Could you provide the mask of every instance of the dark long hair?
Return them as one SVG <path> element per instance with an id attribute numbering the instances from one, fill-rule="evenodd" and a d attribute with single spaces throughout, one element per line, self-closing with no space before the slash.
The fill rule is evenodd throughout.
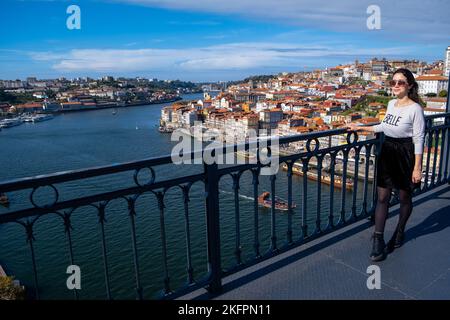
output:
<path id="1" fill-rule="evenodd" d="M 401 69 L 397 69 L 394 73 L 393 76 L 398 73 L 402 74 L 406 77 L 408 84 L 413 86 L 408 90 L 408 97 L 412 100 L 419 104 L 421 104 L 420 99 L 418 93 L 418 83 L 416 82 L 414 77 L 411 71 L 405 68 L 399 68 Z"/>

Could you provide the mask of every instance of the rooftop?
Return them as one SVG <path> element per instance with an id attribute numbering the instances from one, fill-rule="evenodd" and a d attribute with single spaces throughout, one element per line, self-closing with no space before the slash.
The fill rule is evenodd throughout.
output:
<path id="1" fill-rule="evenodd" d="M 416 81 L 447 81 L 448 79 L 448 78 L 444 76 L 434 75 L 423 75 L 416 78 Z"/>

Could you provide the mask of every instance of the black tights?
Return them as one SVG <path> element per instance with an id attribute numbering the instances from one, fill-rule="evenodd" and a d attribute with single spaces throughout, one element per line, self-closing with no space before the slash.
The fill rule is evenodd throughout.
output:
<path id="1" fill-rule="evenodd" d="M 377 187 L 377 203 L 375 213 L 375 232 L 380 233 L 384 233 L 385 223 L 387 218 L 388 212 L 388 207 L 391 196 L 392 189 L 388 188 Z M 403 232 L 405 228 L 407 222 L 412 212 L 412 197 L 411 193 L 405 190 L 399 190 L 400 207 L 400 211 L 399 220 L 397 227 L 397 229 Z"/>

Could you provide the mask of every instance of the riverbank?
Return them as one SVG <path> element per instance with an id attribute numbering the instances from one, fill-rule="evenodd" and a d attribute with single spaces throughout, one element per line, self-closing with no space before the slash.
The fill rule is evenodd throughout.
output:
<path id="1" fill-rule="evenodd" d="M 1 133 L 0 148 L 5 156 L 0 158 L 3 181 L 33 176 L 127 162 L 170 155 L 177 142 L 158 132 L 159 118 L 164 104 L 123 109 L 114 117 L 109 110 L 99 110 L 90 114 L 76 113 L 66 113 L 37 125 L 22 125 Z M 37 221 L 34 228 L 40 297 L 44 299 L 73 299 L 73 292 L 66 287 L 68 257 L 67 234 L 60 216 L 56 214 L 50 214 Z M 82 288 L 79 299 L 104 299 L 104 276 L 101 241 L 101 227 L 94 207 L 82 206 L 75 210 L 71 220 L 73 229 L 72 236 L 75 261 L 82 269 Z M 159 206 L 157 199 L 152 194 L 144 193 L 135 201 L 136 247 L 139 254 L 139 275 L 143 281 L 144 297 L 150 299 L 159 294 L 163 280 L 159 281 L 159 276 L 164 274 L 164 262 L 161 253 Z M 114 267 L 111 279 L 111 295 L 116 299 L 135 299 L 133 272 L 133 257 L 130 248 L 130 223 L 126 199 L 115 199 L 107 205 L 105 229 L 108 265 Z M 186 265 L 178 262 L 186 258 L 186 246 L 180 245 L 185 238 L 183 214 L 186 205 L 180 188 L 171 188 L 164 197 L 168 263 L 173 288 L 177 288 L 185 282 Z M 0 259 L 8 274 L 13 274 L 31 291 L 34 285 L 34 278 L 29 249 L 24 230 L 14 223 L 0 225 L 0 242 L 9 244 L 0 248 Z M 204 186 L 196 182 L 189 190 L 189 220 L 191 231 L 192 266 L 198 279 L 207 274 L 207 262 L 205 237 Z M 56 185 L 61 199 L 66 200 L 135 186 L 132 170 L 126 174 L 114 174 Z M 235 211 L 235 194 L 232 177 L 224 177 L 220 180 L 221 240 L 224 244 L 234 243 L 235 214 L 226 214 Z M 240 176 L 239 193 L 239 211 L 245 213 L 254 213 L 254 187 L 251 173 L 247 171 Z M 202 170 L 202 165 L 154 166 L 156 181 L 197 174 Z M 269 210 L 262 208 L 258 212 L 260 247 L 264 251 L 270 247 L 272 217 Z M 242 215 L 240 238 L 245 258 L 253 244 L 253 215 Z M 29 207 L 29 192 L 10 192 L 8 197 L 11 204 L 9 209 L 0 206 L 0 214 Z M 287 200 L 289 182 L 285 171 L 279 170 L 275 181 L 276 195 Z M 316 217 L 317 196 L 315 192 L 306 192 L 308 208 L 303 216 L 313 227 Z M 292 177 L 292 201 L 298 204 L 303 203 L 303 178 L 296 175 Z M 323 185 L 321 191 L 322 215 L 329 216 L 330 186 Z M 295 235 L 301 233 L 302 212 L 298 206 L 292 213 L 292 230 Z M 235 253 L 233 246 L 226 245 L 222 253 L 225 268 L 231 267 Z M 281 236 L 287 231 L 288 215 L 276 214 L 277 230 Z M 271 190 L 271 181 L 268 176 L 260 176 L 257 194 Z M 41 194 L 36 193 L 38 204 L 46 204 L 53 195 L 50 190 L 43 190 Z M 342 194 L 334 191 L 333 212 L 340 212 Z M 353 193 L 345 193 L 347 213 L 351 210 Z M 360 205 L 364 190 L 358 187 L 356 205 Z M 182 96 L 186 100 L 197 100 L 201 98 L 201 94 Z M 139 182 L 144 182 L 147 177 L 144 169 L 138 173 Z M 308 191 L 316 190 L 317 182 L 308 181 Z"/>
<path id="2" fill-rule="evenodd" d="M 123 104 L 114 103 L 97 106 L 79 109 L 72 109 L 58 110 L 51 112 L 54 113 L 69 113 L 83 111 L 89 111 L 98 110 L 111 109 L 128 108 L 140 106 L 151 105 L 170 103 L 178 101 L 184 99 L 180 96 L 177 96 L 176 98 L 160 100 L 156 101 L 145 101 L 133 103 Z"/>

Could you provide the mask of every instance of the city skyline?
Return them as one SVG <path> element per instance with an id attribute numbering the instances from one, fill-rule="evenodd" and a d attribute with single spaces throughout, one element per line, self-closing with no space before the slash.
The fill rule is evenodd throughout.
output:
<path id="1" fill-rule="evenodd" d="M 33 76 L 41 79 L 87 77 L 98 78 L 106 75 L 129 77 L 140 77 L 205 82 L 236 80 L 252 75 L 285 72 L 308 71 L 375 57 L 384 57 L 388 59 L 416 59 L 428 62 L 445 59 L 450 24 L 445 18 L 445 10 L 435 9 L 449 4 L 433 0 L 425 7 L 418 1 L 409 1 L 407 11 L 400 6 L 383 1 L 376 3 L 380 8 L 381 30 L 368 30 L 366 21 L 370 15 L 366 11 L 371 1 L 345 1 L 339 4 L 327 4 L 326 8 L 320 5 L 320 1 L 244 1 L 223 3 L 218 1 L 78 1 L 74 3 L 66 1 L 20 1 L 6 0 L 1 5 L 4 17 L 0 21 L 0 28 L 6 31 L 0 49 L 0 79 L 22 79 Z M 81 11 L 81 30 L 69 30 L 65 24 L 69 15 L 65 10 L 72 4 L 78 5 Z M 35 19 L 44 15 L 46 19 Z"/>
<path id="2" fill-rule="evenodd" d="M 267 76 L 276 77 L 282 75 L 306 73 L 313 73 L 319 71 L 324 72 L 336 68 L 347 68 L 352 66 L 355 67 L 357 61 L 360 66 L 369 65 L 373 61 L 382 61 L 386 58 L 377 57 L 375 56 L 366 60 L 356 59 L 345 64 L 343 63 L 339 63 L 335 65 L 329 65 L 322 68 L 309 68 L 312 70 L 300 70 L 289 72 L 280 69 L 277 73 L 267 74 L 252 74 L 244 75 L 238 79 L 204 81 L 183 80 L 178 78 L 168 79 L 163 79 L 152 77 L 133 75 L 113 75 L 106 73 L 96 76 L 91 76 L 82 74 L 70 77 L 60 75 L 49 78 L 41 78 L 32 74 L 19 78 L 12 78 L 8 79 L 4 78 L 0 78 L 0 81 L 19 81 L 23 82 L 34 81 L 52 81 L 65 80 L 74 82 L 81 81 L 114 80 L 112 81 L 129 80 L 141 80 L 169 82 L 179 81 L 186 82 L 190 82 L 198 84 L 222 84 L 230 82 L 238 82 L 257 77 L 262 77 Z M 428 62 L 413 58 L 407 59 L 398 58 L 398 60 L 386 59 L 385 61 L 389 63 L 394 61 L 415 63 L 416 62 L 420 64 L 425 63 L 427 69 L 431 67 L 436 68 L 438 64 L 442 64 L 443 69 L 442 72 L 445 77 L 445 60 L 439 60 Z M 414 69 L 412 74 L 415 74 Z"/>

